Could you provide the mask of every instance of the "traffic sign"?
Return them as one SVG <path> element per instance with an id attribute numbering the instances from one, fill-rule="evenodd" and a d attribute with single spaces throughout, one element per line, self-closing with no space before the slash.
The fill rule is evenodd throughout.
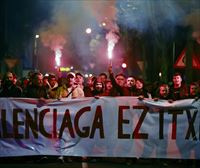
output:
<path id="1" fill-rule="evenodd" d="M 174 68 L 185 68 L 186 66 L 186 47 L 181 53 L 176 61 L 174 65 Z M 200 61 L 197 55 L 193 54 L 192 57 L 192 67 L 195 69 L 200 69 Z"/>

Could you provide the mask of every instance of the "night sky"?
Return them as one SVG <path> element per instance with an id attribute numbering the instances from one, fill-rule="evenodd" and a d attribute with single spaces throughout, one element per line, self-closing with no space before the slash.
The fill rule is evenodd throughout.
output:
<path id="1" fill-rule="evenodd" d="M 32 69 L 38 68 L 43 72 L 55 71 L 54 51 L 53 47 L 58 44 L 62 49 L 62 66 L 74 66 L 77 71 L 86 72 L 98 73 L 107 71 L 108 62 L 106 53 L 107 43 L 105 36 L 109 31 L 114 30 L 119 36 L 119 40 L 116 45 L 113 52 L 114 53 L 113 66 L 115 72 L 121 71 L 120 65 L 123 61 L 128 64 L 127 75 L 138 75 L 142 76 L 148 80 L 157 80 L 157 75 L 161 70 L 165 76 L 169 76 L 175 71 L 172 67 L 177 58 L 183 49 L 191 43 L 197 43 L 197 48 L 200 46 L 192 36 L 193 31 L 200 31 L 200 18 L 199 14 L 200 4 L 198 0 L 176 0 L 172 1 L 168 0 L 151 0 L 147 1 L 141 0 L 128 0 L 122 1 L 118 0 L 104 1 L 97 1 L 93 2 L 89 0 L 85 1 L 77 0 L 5 0 L 1 2 L 1 12 L 0 14 L 2 22 L 0 26 L 0 50 L 1 72 L 5 71 L 4 58 L 16 58 L 20 60 L 20 64 L 21 70 Z M 35 34 L 41 35 L 37 42 L 37 56 L 34 55 Z M 92 27 L 92 32 L 89 36 L 84 32 L 87 27 Z M 142 63 L 144 67 L 143 71 L 139 68 L 138 62 Z M 107 28 L 100 25 L 104 20 L 107 24 Z M 189 16 L 196 12 L 198 14 L 192 16 L 194 20 Z M 54 35 L 50 39 L 50 35 Z M 64 41 L 60 42 L 61 38 Z M 37 57 L 37 62 L 34 61 Z"/>

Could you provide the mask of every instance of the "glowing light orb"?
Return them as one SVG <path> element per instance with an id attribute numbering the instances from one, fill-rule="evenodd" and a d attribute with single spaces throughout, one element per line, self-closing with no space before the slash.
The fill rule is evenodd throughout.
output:
<path id="1" fill-rule="evenodd" d="M 106 26 L 106 23 L 104 22 L 102 22 L 102 26 Z"/>
<path id="2" fill-rule="evenodd" d="M 90 76 L 87 74 L 84 75 L 86 79 L 87 78 Z"/>
<path id="3" fill-rule="evenodd" d="M 127 68 L 127 64 L 126 63 L 122 63 L 122 68 Z"/>
<path id="4" fill-rule="evenodd" d="M 35 36 L 35 38 L 39 38 L 40 37 L 37 33 Z"/>
<path id="5" fill-rule="evenodd" d="M 89 34 L 93 31 L 92 30 L 91 28 L 87 28 L 86 31 L 87 34 Z"/>

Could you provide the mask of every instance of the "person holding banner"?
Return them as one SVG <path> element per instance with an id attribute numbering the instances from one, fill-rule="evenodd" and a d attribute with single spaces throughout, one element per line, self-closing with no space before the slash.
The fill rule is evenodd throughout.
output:
<path id="1" fill-rule="evenodd" d="M 190 84 L 189 91 L 189 98 L 194 98 L 196 101 L 199 100 L 200 96 L 200 92 L 198 83 L 197 82 L 193 82 Z M 200 157 L 200 152 L 199 148 L 200 150 L 200 145 L 197 143 L 199 147 L 196 151 L 195 149 L 194 152 L 196 159 L 199 155 Z"/>
<path id="2" fill-rule="evenodd" d="M 82 74 L 80 73 L 76 73 L 75 76 L 75 82 L 83 91 L 84 89 L 84 78 Z"/>
<path id="3" fill-rule="evenodd" d="M 43 76 L 40 72 L 37 72 L 33 73 L 30 79 L 30 81 L 27 87 L 24 91 L 25 96 L 29 98 L 38 98 L 38 102 L 37 106 L 39 107 L 46 103 L 48 98 L 48 90 L 43 84 Z M 37 162 L 42 162 L 42 163 L 46 162 L 48 158 L 46 157 L 48 156 L 44 156 L 40 158 Z"/>
<path id="4" fill-rule="evenodd" d="M 7 72 L 4 76 L 2 82 L 2 86 L 0 92 L 0 97 L 21 97 L 22 95 L 22 90 L 18 85 L 17 87 L 16 82 L 14 82 L 16 78 L 12 72 Z"/>
<path id="5" fill-rule="evenodd" d="M 100 78 L 97 78 L 94 82 L 93 86 L 94 90 L 92 91 L 92 95 L 95 96 L 103 96 L 105 86 L 104 85 L 104 84 Z"/>
<path id="6" fill-rule="evenodd" d="M 48 90 L 48 97 L 52 99 L 55 99 L 56 97 L 56 93 L 58 88 L 58 84 L 56 75 L 52 74 L 49 74 L 48 79 L 48 81 L 49 85 L 47 86 Z"/>
<path id="7" fill-rule="evenodd" d="M 67 75 L 66 80 L 63 79 L 64 82 L 63 82 L 61 86 L 59 86 L 57 90 L 58 92 L 57 91 L 58 97 L 58 99 L 66 98 L 71 99 L 80 98 L 84 97 L 84 93 L 82 88 L 78 85 L 77 84 L 76 82 L 75 84 L 75 74 L 71 72 L 70 71 Z M 58 156 L 58 161 L 62 162 L 60 163 L 65 163 L 65 161 L 64 156 L 60 156 L 59 158 Z M 63 142 L 61 142 L 63 145 L 61 149 L 61 150 L 65 148 L 65 139 L 63 139 Z M 73 162 L 72 161 L 71 157 L 67 157 L 67 161 L 69 162 Z M 77 76 L 79 75 L 81 78 L 81 74 L 78 74 Z M 80 84 L 82 80 L 80 78 Z M 84 157 L 83 157 L 84 159 L 83 160 L 86 158 Z"/>
<path id="8" fill-rule="evenodd" d="M 129 91 L 130 95 L 130 96 L 134 96 L 136 88 L 136 82 L 135 77 L 131 76 L 129 76 L 126 81 L 126 85 Z"/>
<path id="9" fill-rule="evenodd" d="M 173 76 L 173 84 L 170 88 L 170 96 L 171 96 L 173 100 L 179 100 L 184 99 L 188 97 L 188 91 L 187 86 L 183 83 L 182 78 L 180 73 L 175 73 Z"/>
<path id="10" fill-rule="evenodd" d="M 159 125 L 159 121 L 157 117 L 157 113 L 155 111 L 158 109 L 154 109 L 150 116 L 151 116 L 152 120 L 152 127 L 151 129 L 155 130 L 155 136 L 154 134 L 150 135 L 152 140 L 150 141 L 145 141 L 144 139 L 144 147 L 142 155 L 142 157 L 147 157 L 151 156 L 154 150 L 155 150 L 156 156 L 161 158 L 165 158 L 167 154 L 167 144 L 168 146 L 167 138 L 168 140 L 167 134 L 164 134 L 163 138 L 161 139 L 160 140 L 157 136 L 156 140 L 155 138 L 157 135 L 158 130 L 155 129 L 159 128 L 157 126 Z M 156 97 L 155 96 L 154 101 L 165 100 L 170 100 L 169 93 L 169 86 L 166 84 L 161 84 L 158 89 Z M 167 133 L 168 133 L 169 124 L 165 123 L 164 132 Z M 161 111 L 160 110 L 157 112 L 164 112 L 163 110 Z"/>
<path id="11" fill-rule="evenodd" d="M 105 82 L 105 89 L 103 95 L 104 96 L 109 96 L 113 86 L 112 85 L 111 80 L 108 80 L 108 78 Z"/>
<path id="12" fill-rule="evenodd" d="M 86 84 L 83 89 L 85 97 L 90 97 L 94 96 L 92 94 L 93 89 L 94 91 L 93 85 L 94 87 L 94 82 L 96 79 L 96 77 L 94 76 L 90 77 L 88 77 L 86 83 Z"/>
<path id="13" fill-rule="evenodd" d="M 25 93 L 26 95 L 25 96 L 29 98 L 37 98 L 41 99 L 42 98 L 47 99 L 48 97 L 48 93 L 47 93 L 48 91 L 43 84 L 43 75 L 41 73 L 37 72 L 35 72 L 32 76 L 31 81 L 27 87 Z"/>
<path id="14" fill-rule="evenodd" d="M 82 88 L 80 87 L 78 86 L 80 85 L 75 84 L 75 74 L 70 72 L 70 73 L 67 74 L 66 80 L 63 78 L 62 80 L 64 81 L 60 84 L 62 85 L 58 87 L 57 92 L 57 97 L 58 99 L 65 98 L 77 98 L 84 97 L 84 93 Z"/>
<path id="15" fill-rule="evenodd" d="M 200 98 L 200 92 L 198 83 L 194 82 L 193 81 L 190 85 L 189 90 L 189 98 L 193 98 L 197 100 L 198 99 Z"/>
<path id="16" fill-rule="evenodd" d="M 182 78 L 180 73 L 175 73 L 173 76 L 173 85 L 170 89 L 170 96 L 171 96 L 173 100 L 180 100 L 188 98 L 194 98 L 196 93 L 194 93 L 193 86 L 190 91 L 191 92 L 189 95 L 187 86 L 183 83 Z M 183 159 L 190 158 L 191 152 L 191 146 L 187 144 L 189 144 L 196 146 L 196 142 L 190 139 L 190 136 L 187 140 L 183 135 L 179 135 L 176 139 L 176 143 L 178 150 L 179 150 L 181 159 Z M 192 120 L 192 116 L 193 118 L 195 114 L 195 110 L 191 110 L 191 112 L 187 110 L 183 110 L 185 111 L 180 111 L 180 113 L 186 113 L 188 117 L 188 120 Z M 177 128 L 177 130 L 182 130 L 183 132 L 187 132 L 188 128 L 188 125 L 186 124 L 180 124 L 176 126 Z M 184 116 L 183 118 L 182 116 L 177 119 L 177 122 L 180 122 L 184 121 Z M 175 124 L 177 124 L 176 123 L 172 123 Z M 198 151 L 197 153 L 199 153 Z M 192 143 L 189 143 L 190 142 Z"/>
<path id="17" fill-rule="evenodd" d="M 172 102 L 173 101 L 170 96 L 169 92 L 169 88 L 168 84 L 161 84 L 158 89 L 156 95 L 156 97 L 154 97 L 154 101 L 158 101 L 160 99 L 169 100 L 167 101 Z"/>
<path id="18" fill-rule="evenodd" d="M 123 74 L 121 73 L 117 74 L 114 78 L 114 75 L 112 71 L 112 66 L 111 63 L 108 69 L 109 75 L 110 81 L 111 79 L 112 89 L 110 91 L 110 96 L 131 96 L 131 93 L 126 85 L 126 76 Z M 127 152 L 127 154 L 131 152 L 132 148 L 135 145 L 132 143 L 128 143 L 130 144 L 127 144 L 125 149 Z M 136 161 L 136 159 L 134 158 L 126 158 L 125 162 L 126 162 L 127 165 L 129 165 Z M 116 146 L 114 147 L 116 148 L 120 147 L 120 143 L 112 143 L 112 146 Z M 133 121 L 131 119 L 130 121 L 130 127 L 131 129 L 133 125 Z M 126 114 L 128 115 L 127 117 L 133 118 L 133 117 L 131 113 Z"/>
<path id="19" fill-rule="evenodd" d="M 149 97 L 150 99 L 151 95 L 150 93 L 147 93 L 147 91 L 144 87 L 144 80 L 140 78 L 137 78 L 135 83 L 136 87 L 134 94 L 134 96 L 139 96 L 141 98 L 145 98 L 143 97 L 148 98 Z"/>

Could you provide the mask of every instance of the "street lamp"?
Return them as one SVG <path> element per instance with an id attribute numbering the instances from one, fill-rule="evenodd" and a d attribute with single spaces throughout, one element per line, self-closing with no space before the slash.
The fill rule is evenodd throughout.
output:
<path id="1" fill-rule="evenodd" d="M 35 35 L 34 44 L 34 54 L 37 55 L 37 40 L 38 40 L 40 36 L 37 34 Z"/>
<path id="2" fill-rule="evenodd" d="M 36 39 L 40 37 L 37 33 L 35 36 Z"/>
<path id="3" fill-rule="evenodd" d="M 34 58 L 33 63 L 34 61 L 34 67 L 36 71 L 38 68 L 38 57 L 37 53 L 38 47 L 38 40 L 40 36 L 37 34 L 36 33 L 34 40 Z"/>

